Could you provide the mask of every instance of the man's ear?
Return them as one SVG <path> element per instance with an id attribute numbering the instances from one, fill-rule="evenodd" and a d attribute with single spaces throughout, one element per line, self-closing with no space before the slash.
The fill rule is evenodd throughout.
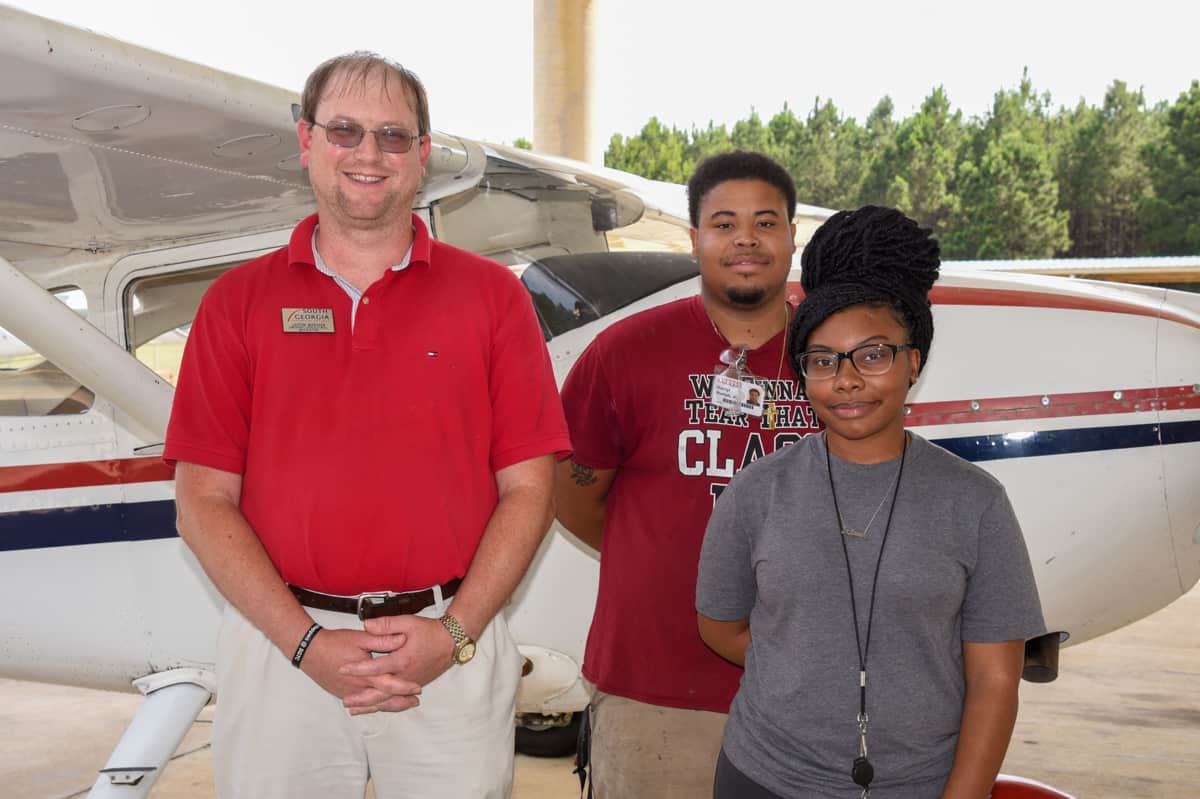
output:
<path id="1" fill-rule="evenodd" d="M 297 122 L 297 133 L 300 150 L 299 159 L 302 167 L 308 168 L 309 164 L 309 156 L 311 148 L 312 136 L 312 125 L 307 121 L 302 119 Z"/>

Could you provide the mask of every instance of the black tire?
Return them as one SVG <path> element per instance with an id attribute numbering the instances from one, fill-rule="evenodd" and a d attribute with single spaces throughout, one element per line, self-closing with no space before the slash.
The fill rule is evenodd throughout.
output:
<path id="1" fill-rule="evenodd" d="M 517 726 L 515 732 L 515 749 L 517 753 L 533 757 L 558 758 L 572 755 L 576 752 L 580 723 L 583 713 L 574 713 L 567 725 L 539 729 Z"/>

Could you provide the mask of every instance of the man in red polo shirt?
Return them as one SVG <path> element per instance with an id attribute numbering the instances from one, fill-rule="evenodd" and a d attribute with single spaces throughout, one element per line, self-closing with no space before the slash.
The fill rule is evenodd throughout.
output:
<path id="1" fill-rule="evenodd" d="M 553 454 L 570 448 L 549 360 L 528 293 L 505 267 L 432 240 L 412 205 L 431 145 L 426 93 L 414 74 L 374 54 L 355 53 L 321 64 L 305 84 L 298 135 L 319 213 L 298 224 L 287 247 L 230 271 L 209 289 L 191 330 L 164 454 L 177 464 L 178 530 L 228 603 L 218 643 L 218 703 L 214 731 L 214 774 L 219 797 L 362 796 L 368 777 L 378 797 L 507 797 L 511 787 L 514 696 L 522 662 L 499 610 L 522 577 L 551 520 Z"/>

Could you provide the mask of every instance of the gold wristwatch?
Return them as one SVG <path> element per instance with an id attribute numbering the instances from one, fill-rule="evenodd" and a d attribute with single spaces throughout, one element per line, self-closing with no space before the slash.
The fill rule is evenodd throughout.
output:
<path id="1" fill-rule="evenodd" d="M 440 620 L 442 624 L 451 635 L 454 641 L 454 650 L 452 656 L 452 663 L 460 665 L 466 664 L 474 657 L 476 650 L 476 642 L 469 637 L 459 621 L 447 612 Z"/>

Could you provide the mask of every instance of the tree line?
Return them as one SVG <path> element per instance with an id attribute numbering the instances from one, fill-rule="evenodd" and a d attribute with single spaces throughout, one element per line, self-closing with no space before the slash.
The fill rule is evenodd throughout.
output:
<path id="1" fill-rule="evenodd" d="M 946 258 L 965 259 L 1187 255 L 1200 253 L 1200 81 L 1195 81 L 1172 103 L 1147 104 L 1143 92 L 1114 80 L 1100 106 L 1052 107 L 1050 94 L 1036 92 L 1026 72 L 1017 88 L 998 91 L 988 114 L 968 119 L 952 106 L 943 88 L 935 88 L 913 115 L 897 121 L 890 97 L 882 98 L 863 123 L 842 114 L 831 100 L 818 100 L 803 120 L 786 105 L 765 123 L 755 110 L 731 127 L 713 125 L 689 130 L 667 127 L 652 117 L 635 136 L 613 135 L 605 154 L 605 165 L 658 180 L 685 183 L 698 161 L 713 153 L 738 148 L 767 152 L 786 166 L 794 178 L 801 202 L 832 208 L 852 208 L 869 202 L 897 207 L 937 233 Z"/>

